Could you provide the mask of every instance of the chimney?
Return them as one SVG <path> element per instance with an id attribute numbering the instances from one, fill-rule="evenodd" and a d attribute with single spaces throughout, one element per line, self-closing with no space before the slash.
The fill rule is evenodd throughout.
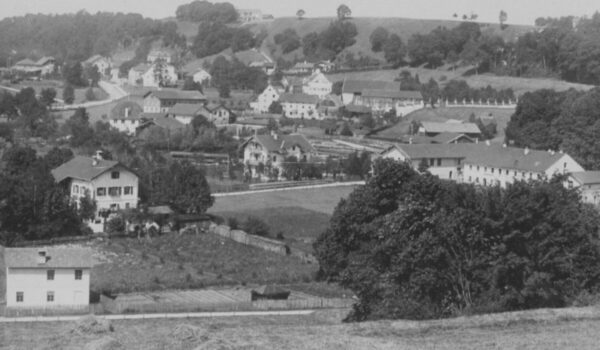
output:
<path id="1" fill-rule="evenodd" d="M 528 155 L 530 151 L 530 150 L 527 146 L 524 150 L 524 155 Z"/>
<path id="2" fill-rule="evenodd" d="M 124 112 L 125 112 L 125 118 L 128 118 L 129 116 L 129 108 L 127 107 Z"/>
<path id="3" fill-rule="evenodd" d="M 49 260 L 49 256 L 46 255 L 47 252 L 45 250 L 41 249 L 42 250 L 38 250 L 38 255 L 37 260 L 38 264 L 44 264 Z"/>

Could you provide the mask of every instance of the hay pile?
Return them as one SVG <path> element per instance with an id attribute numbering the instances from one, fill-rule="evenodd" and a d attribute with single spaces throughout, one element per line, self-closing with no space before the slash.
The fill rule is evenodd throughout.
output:
<path id="1" fill-rule="evenodd" d="M 200 340 L 204 341 L 208 340 L 207 334 L 206 330 L 199 327 L 194 326 L 187 324 L 181 324 L 176 326 L 171 333 L 171 338 L 181 341 L 191 342 Z"/>
<path id="2" fill-rule="evenodd" d="M 86 334 L 101 334 L 115 331 L 110 321 L 106 319 L 98 318 L 93 315 L 88 315 L 90 316 L 85 316 L 76 321 L 75 327 L 71 331 L 71 333 Z"/>
<path id="3" fill-rule="evenodd" d="M 104 337 L 90 342 L 85 345 L 84 350 L 118 350 L 122 349 L 122 345 L 115 339 L 109 336 Z"/>

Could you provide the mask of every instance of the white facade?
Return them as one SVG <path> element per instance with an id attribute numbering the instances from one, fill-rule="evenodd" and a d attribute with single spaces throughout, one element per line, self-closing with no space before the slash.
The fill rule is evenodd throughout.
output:
<path id="1" fill-rule="evenodd" d="M 228 109 L 221 106 L 211 110 L 210 113 L 210 120 L 213 124 L 217 126 L 224 125 L 228 125 L 229 123 L 230 118 L 231 114 L 229 110 Z"/>
<path id="2" fill-rule="evenodd" d="M 89 305 L 90 285 L 90 268 L 13 268 L 7 267 L 6 272 L 6 306 L 13 308 L 42 308 L 65 307 L 80 307 Z M 48 280 L 48 270 L 52 270 L 54 275 L 52 280 Z M 76 270 L 81 271 L 81 279 L 76 279 Z"/>
<path id="3" fill-rule="evenodd" d="M 269 85 L 258 97 L 257 101 L 251 104 L 255 112 L 260 113 L 268 113 L 270 107 L 272 103 L 278 101 L 281 95 L 281 93 L 278 89 L 271 85 Z"/>
<path id="4" fill-rule="evenodd" d="M 128 84 L 134 86 L 139 85 L 145 87 L 151 87 L 158 88 L 161 75 L 159 72 L 155 72 L 155 65 L 148 66 L 144 65 L 145 66 L 135 67 L 130 70 L 128 74 Z M 170 65 L 164 65 L 162 71 L 162 79 L 165 86 L 176 82 L 178 77 L 174 66 Z"/>
<path id="5" fill-rule="evenodd" d="M 91 58 L 89 59 L 91 60 L 86 61 L 86 63 L 97 68 L 99 73 L 104 76 L 105 75 L 106 75 L 107 70 L 111 70 L 112 68 L 112 63 L 110 59 L 105 57 L 99 56 L 95 56 Z M 111 76 L 112 73 L 107 74 Z"/>
<path id="6" fill-rule="evenodd" d="M 289 102 L 281 102 L 284 114 L 287 118 L 299 119 L 303 118 L 308 119 L 323 119 L 318 112 L 317 105 L 311 103 Z"/>
<path id="7" fill-rule="evenodd" d="M 318 69 L 306 82 L 303 87 L 303 91 L 305 94 L 318 96 L 319 98 L 323 98 L 332 93 L 332 89 L 333 83 Z"/>
<path id="8" fill-rule="evenodd" d="M 193 81 L 200 84 L 209 84 L 212 78 L 212 77 L 206 70 L 202 69 L 200 69 L 200 70 L 193 74 Z"/>
<path id="9" fill-rule="evenodd" d="M 153 63 L 159 60 L 161 60 L 168 64 L 169 64 L 173 61 L 173 57 L 174 55 L 171 51 L 165 50 L 153 50 L 147 55 L 147 60 L 149 63 Z"/>
<path id="10" fill-rule="evenodd" d="M 437 176 L 441 179 L 460 181 L 461 168 L 463 159 L 459 157 L 453 158 L 419 158 L 411 159 L 406 156 L 396 148 L 392 148 L 386 152 L 382 153 L 381 158 L 409 162 L 414 169 L 417 171 L 423 159 L 427 165 L 427 171 L 433 175 Z"/>
<path id="11" fill-rule="evenodd" d="M 90 184 L 94 190 L 93 198 L 96 200 L 98 212 L 102 209 L 109 209 L 116 210 L 133 208 L 137 208 L 138 202 L 138 176 L 122 167 L 116 167 L 92 180 Z"/>
<path id="12" fill-rule="evenodd" d="M 125 133 L 129 135 L 135 135 L 137 129 L 141 124 L 141 120 L 136 118 L 137 119 L 127 118 L 117 118 L 109 120 L 110 126 L 116 129 L 120 132 Z"/>

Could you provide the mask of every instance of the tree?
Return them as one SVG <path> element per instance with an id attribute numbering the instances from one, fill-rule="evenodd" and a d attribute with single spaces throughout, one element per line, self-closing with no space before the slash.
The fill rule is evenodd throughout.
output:
<path id="1" fill-rule="evenodd" d="M 299 9 L 296 14 L 296 15 L 300 21 L 301 20 L 302 20 L 305 14 L 305 11 L 303 9 Z"/>
<path id="2" fill-rule="evenodd" d="M 392 34 L 382 45 L 382 49 L 384 53 L 384 56 L 387 62 L 398 66 L 404 63 L 407 52 L 404 44 L 401 38 L 397 34 Z"/>
<path id="3" fill-rule="evenodd" d="M 372 50 L 372 51 L 377 52 L 379 52 L 383 50 L 383 46 L 386 42 L 388 39 L 390 34 L 388 30 L 382 27 L 377 27 L 371 34 L 369 39 L 371 44 Z"/>
<path id="4" fill-rule="evenodd" d="M 83 68 L 80 62 L 74 62 L 66 64 L 63 68 L 63 75 L 65 82 L 65 84 L 80 87 L 87 86 L 88 82 L 84 79 L 83 74 Z"/>
<path id="5" fill-rule="evenodd" d="M 508 17 L 506 12 L 503 10 L 501 10 L 499 14 L 499 20 L 501 29 L 505 29 L 506 28 L 505 23 L 506 22 Z"/>
<path id="6" fill-rule="evenodd" d="M 249 216 L 242 224 L 242 230 L 249 234 L 258 236 L 267 237 L 269 236 L 270 230 L 269 226 L 261 219 L 254 216 Z"/>
<path id="7" fill-rule="evenodd" d="M 342 127 L 341 132 L 340 130 L 340 135 L 345 136 L 353 136 L 352 130 L 350 128 L 349 124 L 345 122 Z"/>
<path id="8" fill-rule="evenodd" d="M 219 97 L 224 98 L 230 98 L 230 89 L 229 84 L 226 83 L 219 86 Z"/>
<path id="9" fill-rule="evenodd" d="M 98 83 L 101 77 L 101 72 L 98 71 L 98 67 L 95 65 L 87 65 L 84 70 L 83 75 L 83 79 L 90 87 L 94 87 L 98 86 Z"/>
<path id="10" fill-rule="evenodd" d="M 96 100 L 96 96 L 92 87 L 89 87 L 86 91 L 85 95 L 86 101 L 94 101 Z"/>
<path id="11" fill-rule="evenodd" d="M 74 89 L 72 85 L 66 85 L 63 90 L 63 96 L 62 94 L 63 99 L 66 104 L 73 104 L 75 97 L 75 93 Z"/>
<path id="12" fill-rule="evenodd" d="M 81 147 L 85 145 L 92 147 L 97 145 L 93 129 L 89 123 L 89 115 L 85 109 L 86 108 L 78 108 L 72 116 L 67 120 L 63 126 L 64 132 L 70 135 L 69 144 L 73 147 Z"/>
<path id="13" fill-rule="evenodd" d="M 430 104 L 432 108 L 434 108 L 436 103 L 440 96 L 440 92 L 438 83 L 432 78 L 431 77 L 427 84 L 423 85 L 423 87 L 421 91 L 425 102 Z"/>
<path id="14" fill-rule="evenodd" d="M 269 118 L 268 121 L 267 126 L 267 130 L 269 130 L 271 132 L 275 132 L 279 129 L 277 121 L 273 118 Z"/>
<path id="15" fill-rule="evenodd" d="M 173 209 L 179 212 L 189 214 L 203 214 L 214 202 L 214 197 L 211 196 L 210 189 L 205 177 L 204 171 L 198 169 L 189 162 L 185 161 L 180 163 L 176 162 L 172 163 L 169 169 L 171 175 L 172 181 L 168 187 L 170 192 L 170 201 Z"/>
<path id="16" fill-rule="evenodd" d="M 268 112 L 272 114 L 282 114 L 283 112 L 283 107 L 280 102 L 276 101 L 273 101 L 269 107 Z"/>
<path id="17" fill-rule="evenodd" d="M 78 213 L 80 217 L 84 220 L 90 220 L 94 219 L 95 215 L 96 215 L 97 205 L 95 200 L 91 198 L 90 194 L 86 193 L 84 196 L 79 199 L 78 208 Z"/>
<path id="18" fill-rule="evenodd" d="M 48 106 L 52 105 L 55 101 L 55 100 L 57 93 L 55 89 L 51 88 L 45 88 L 41 90 L 40 97 L 40 102 L 41 102 L 47 106 Z"/>
<path id="19" fill-rule="evenodd" d="M 54 169 L 72 159 L 74 155 L 71 149 L 65 148 L 54 147 L 44 156 L 44 160 L 50 169 Z"/>
<path id="20" fill-rule="evenodd" d="M 350 17 L 352 13 L 350 9 L 347 5 L 343 4 L 341 4 L 337 9 L 337 14 L 338 20 L 342 21 L 345 19 Z"/>

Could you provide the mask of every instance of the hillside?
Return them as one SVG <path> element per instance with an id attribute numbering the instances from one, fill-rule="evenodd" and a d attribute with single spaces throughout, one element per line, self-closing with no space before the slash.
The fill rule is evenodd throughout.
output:
<path id="1" fill-rule="evenodd" d="M 406 42 L 413 34 L 425 34 L 440 26 L 451 28 L 459 25 L 462 21 L 450 20 L 435 20 L 400 18 L 378 18 L 359 17 L 350 19 L 356 25 L 359 34 L 356 38 L 356 44 L 349 48 L 349 52 L 362 53 L 383 60 L 382 53 L 372 53 L 369 41 L 369 37 L 375 28 L 381 26 L 398 35 Z M 300 20 L 294 17 L 282 17 L 273 21 L 249 25 L 255 33 L 265 29 L 269 35 L 261 48 L 275 57 L 281 56 L 281 52 L 272 52 L 269 48 L 273 46 L 273 37 L 288 28 L 294 29 L 301 38 L 309 33 L 323 31 L 334 19 L 333 17 L 311 18 Z M 505 41 L 513 41 L 522 34 L 532 30 L 533 26 L 511 25 L 504 30 L 500 30 L 499 24 L 482 23 L 482 32 L 501 35 Z M 185 35 L 189 43 L 196 34 L 198 25 L 191 22 L 177 21 L 179 33 Z M 290 60 L 296 58 L 302 58 L 302 49 L 283 55 L 284 59 Z"/>

